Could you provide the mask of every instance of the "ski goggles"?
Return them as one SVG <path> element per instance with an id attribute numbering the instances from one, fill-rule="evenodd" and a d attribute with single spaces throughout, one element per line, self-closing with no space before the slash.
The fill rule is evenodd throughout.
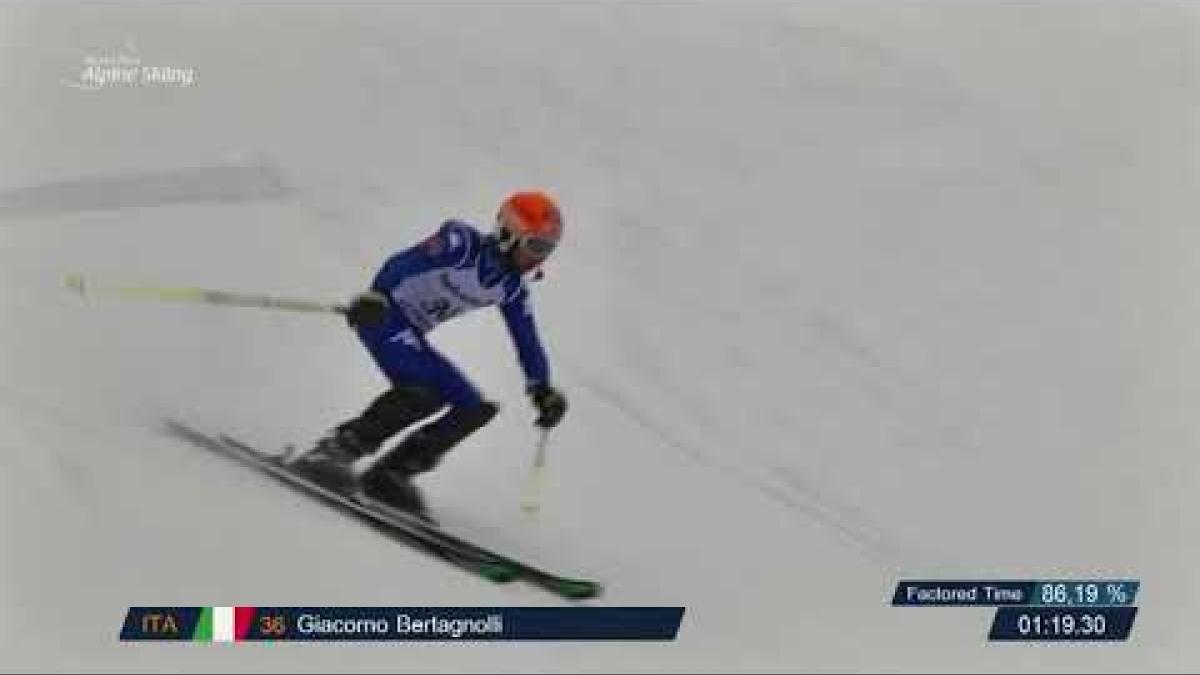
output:
<path id="1" fill-rule="evenodd" d="M 519 246 L 535 257 L 544 258 L 550 255 L 555 249 L 557 242 L 551 239 L 529 235 L 520 236 L 504 226 L 502 222 L 497 222 L 496 237 L 500 249 L 506 252 L 511 251 Z"/>

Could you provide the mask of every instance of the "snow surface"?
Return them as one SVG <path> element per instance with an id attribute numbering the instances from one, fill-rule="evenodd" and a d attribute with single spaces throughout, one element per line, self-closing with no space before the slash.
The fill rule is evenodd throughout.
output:
<path id="1" fill-rule="evenodd" d="M 1200 175 L 1200 17 L 1195 6 L 1163 3 L 850 3 L 737 4 L 3 4 L 0 15 L 0 670 L 426 671 L 1181 670 L 1200 666 L 1194 631 L 1200 596 L 1198 505 L 1200 428 L 1200 235 L 1192 211 Z M 450 525 L 505 550 L 609 583 L 600 605 L 686 605 L 679 641 L 667 644 L 595 643 L 185 646 L 117 643 L 117 630 L 128 605 L 556 605 L 534 589 L 480 583 L 161 431 L 169 416 L 268 446 L 306 441 L 367 403 L 384 383 L 340 322 L 317 316 L 68 295 L 61 276 L 76 272 L 112 282 L 183 284 L 340 301 L 360 288 L 386 253 L 416 241 L 449 215 L 487 222 L 506 191 L 543 186 L 558 194 L 570 223 L 565 244 L 535 292 L 542 332 L 572 411 L 552 438 L 545 512 L 531 523 L 517 507 L 535 442 L 518 372 L 498 315 L 482 311 L 434 334 L 504 413 L 454 453 L 424 485 Z M 886 604 L 899 577 L 1137 577 L 1145 581 L 1131 643 L 1101 646 L 988 645 L 989 609 L 894 609 Z M 194 86 L 75 88 L 86 57 L 121 53 L 198 72 Z"/>

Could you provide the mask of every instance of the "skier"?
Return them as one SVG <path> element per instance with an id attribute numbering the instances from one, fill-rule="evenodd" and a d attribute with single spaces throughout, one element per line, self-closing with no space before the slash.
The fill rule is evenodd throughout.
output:
<path id="1" fill-rule="evenodd" d="M 427 341 L 426 334 L 443 322 L 480 307 L 498 305 L 511 336 L 526 379 L 526 391 L 537 411 L 536 425 L 546 430 L 557 425 L 567 410 L 566 398 L 551 384 L 549 366 L 537 332 L 525 274 L 540 274 L 540 267 L 560 241 L 563 225 L 559 209 L 545 192 L 528 191 L 511 194 L 498 209 L 494 233 L 484 234 L 463 220 L 448 220 L 421 244 L 396 253 L 378 271 L 369 290 L 356 296 L 346 310 L 346 319 L 392 385 L 358 416 L 337 426 L 293 464 L 294 469 L 342 489 L 361 489 L 370 497 L 428 518 L 421 493 L 411 480 L 418 474 L 432 470 L 450 449 L 489 422 L 499 409 L 485 399 L 460 371 Z M 383 447 L 390 438 L 444 410 L 443 414 L 414 430 L 390 450 Z M 354 461 L 373 454 L 371 467 L 360 476 L 353 472 Z"/>

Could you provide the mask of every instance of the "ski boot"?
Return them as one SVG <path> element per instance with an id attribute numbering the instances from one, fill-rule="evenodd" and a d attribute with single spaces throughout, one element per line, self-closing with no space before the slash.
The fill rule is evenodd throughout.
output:
<path id="1" fill-rule="evenodd" d="M 373 500 L 410 513 L 428 521 L 433 522 L 421 490 L 412 481 L 416 475 L 430 471 L 437 466 L 448 451 L 469 435 L 483 426 L 494 417 L 498 410 L 494 404 L 485 401 L 476 406 L 452 408 L 446 415 L 414 432 L 378 462 L 361 477 L 361 483 L 365 494 Z"/>
<path id="2" fill-rule="evenodd" d="M 343 426 L 334 429 L 316 443 L 313 449 L 288 464 L 290 469 L 326 487 L 341 491 L 353 489 L 359 483 L 354 471 L 354 464 L 358 459 L 375 451 L 377 447 L 364 442 L 352 429 Z"/>
<path id="3" fill-rule="evenodd" d="M 380 467 L 367 472 L 362 478 L 361 484 L 364 494 L 369 498 L 386 506 L 403 511 L 431 524 L 436 524 L 429 510 L 428 505 L 421 490 L 413 481 L 414 474 L 398 469 Z"/>
<path id="4" fill-rule="evenodd" d="M 340 424 L 317 443 L 312 450 L 288 464 L 299 473 L 331 488 L 343 491 L 351 490 L 357 487 L 358 479 L 354 471 L 354 463 L 360 458 L 375 452 L 390 438 L 415 422 L 436 412 L 443 405 L 436 392 L 426 387 L 402 384 L 395 386 L 376 398 L 360 416 Z"/>

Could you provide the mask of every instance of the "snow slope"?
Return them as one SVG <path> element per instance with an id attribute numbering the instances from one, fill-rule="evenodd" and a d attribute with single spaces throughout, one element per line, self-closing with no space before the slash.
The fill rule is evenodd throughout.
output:
<path id="1" fill-rule="evenodd" d="M 1197 522 L 1200 238 L 1191 214 L 1200 168 L 1200 15 L 1188 4 L 852 3 L 737 4 L 2 4 L 0 16 L 0 670 L 477 671 L 1184 670 L 1200 663 L 1190 619 L 1200 607 Z M 367 403 L 384 385 L 347 330 L 326 317 L 68 296 L 59 284 L 70 271 L 116 281 L 184 284 L 339 300 L 358 290 L 381 259 L 454 214 L 485 223 L 507 190 L 542 185 L 559 195 L 570 222 L 566 244 L 535 291 L 542 331 L 573 409 L 551 442 L 551 484 L 541 520 L 527 523 L 515 507 L 534 443 L 519 375 L 497 316 L 480 312 L 434 335 L 505 412 L 424 482 L 447 521 L 502 548 L 609 582 L 603 605 L 686 605 L 680 640 L 671 644 L 153 646 L 115 642 L 128 605 L 509 605 L 553 603 L 531 589 L 480 584 L 161 432 L 168 416 L 270 445 L 306 441 Z M 1036 648 L 985 643 L 988 610 L 900 610 L 885 605 L 898 577 L 1136 576 L 1145 582 L 1133 641 L 1122 646 Z M 195 86 L 73 88 L 87 57 L 120 53 L 149 64 L 196 68 Z"/>

